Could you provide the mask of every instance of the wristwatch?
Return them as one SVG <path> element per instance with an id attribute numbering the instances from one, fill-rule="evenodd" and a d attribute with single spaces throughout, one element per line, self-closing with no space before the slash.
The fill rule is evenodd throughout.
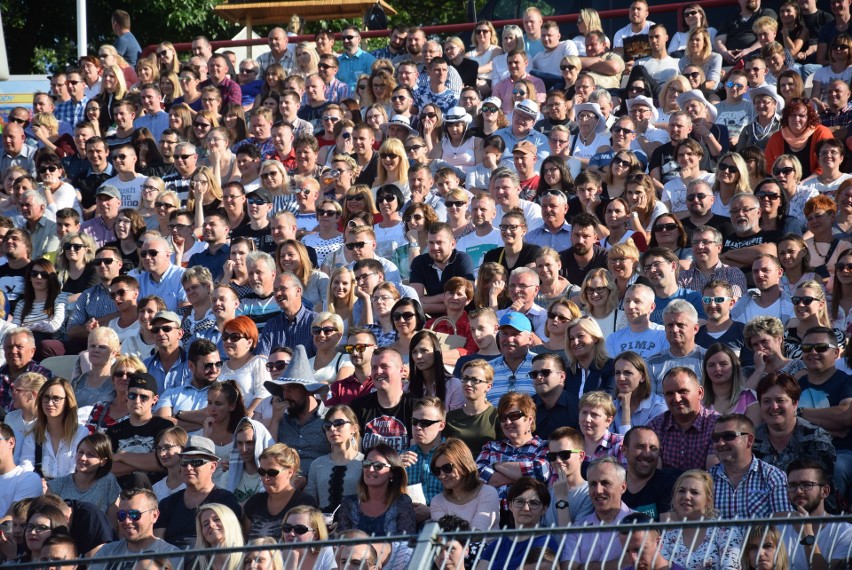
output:
<path id="1" fill-rule="evenodd" d="M 803 546 L 809 547 L 814 545 L 816 541 L 815 536 L 813 535 L 809 535 L 807 536 L 803 536 L 801 540 L 800 539 L 800 544 Z"/>
<path id="2" fill-rule="evenodd" d="M 183 410 L 180 410 L 176 412 L 174 416 L 175 418 L 176 419 L 180 421 L 180 415 L 182 411 Z"/>
<path id="3" fill-rule="evenodd" d="M 569 504 L 568 501 L 564 500 L 560 500 L 555 503 L 555 505 L 556 509 L 560 509 L 560 510 L 568 508 Z"/>

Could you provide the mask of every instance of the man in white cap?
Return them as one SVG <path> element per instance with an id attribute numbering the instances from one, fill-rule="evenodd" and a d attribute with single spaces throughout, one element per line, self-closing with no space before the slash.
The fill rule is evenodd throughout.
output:
<path id="1" fill-rule="evenodd" d="M 265 381 L 264 386 L 282 405 L 273 405 L 273 413 L 271 422 L 272 432 L 277 434 L 276 441 L 299 450 L 302 473 L 308 473 L 312 461 L 318 457 L 329 453 L 330 448 L 323 426 L 326 409 L 321 401 L 328 389 L 327 384 L 316 381 L 313 370 L 303 345 L 297 345 L 294 350 L 293 357 L 282 375 L 276 381 Z"/>
<path id="2" fill-rule="evenodd" d="M 719 156 L 728 151 L 730 138 L 727 127 L 715 124 L 717 113 L 716 107 L 709 102 L 700 90 L 693 89 L 685 92 L 678 96 L 677 103 L 691 118 L 693 125 L 690 137 L 700 144 L 705 153 L 705 158 L 709 158 L 711 164 L 714 168 Z"/>
<path id="3" fill-rule="evenodd" d="M 536 169 L 540 168 L 541 162 L 550 154 L 548 141 L 546 136 L 532 129 L 539 117 L 539 105 L 528 98 L 515 104 L 510 125 L 498 130 L 493 134 L 502 138 L 506 144 L 506 149 L 502 157 L 502 166 L 512 167 L 512 151 L 517 143 L 524 140 L 531 142 L 537 150 Z"/>
<path id="4" fill-rule="evenodd" d="M 389 121 L 381 125 L 381 129 L 386 139 L 395 138 L 402 142 L 406 141 L 409 136 L 418 136 L 419 134 L 416 130 L 411 127 L 410 121 L 410 117 L 405 115 L 397 114 L 392 117 Z"/>
<path id="5" fill-rule="evenodd" d="M 203 436 L 190 436 L 180 456 L 180 464 L 181 476 L 186 488 L 167 497 L 159 502 L 160 516 L 155 525 L 154 535 L 181 549 L 193 548 L 197 538 L 196 529 L 196 510 L 202 505 L 210 503 L 220 503 L 231 509 L 239 521 L 242 517 L 242 509 L 235 495 L 229 491 L 218 487 L 213 482 L 213 476 L 220 460 L 216 452 L 216 447 L 213 441 Z"/>
<path id="6" fill-rule="evenodd" d="M 667 131 L 654 126 L 659 119 L 659 114 L 652 99 L 644 95 L 641 95 L 627 100 L 628 113 L 633 122 L 636 133 L 636 138 L 631 144 L 631 148 L 642 151 L 646 156 L 650 157 L 655 149 L 671 140 Z"/>

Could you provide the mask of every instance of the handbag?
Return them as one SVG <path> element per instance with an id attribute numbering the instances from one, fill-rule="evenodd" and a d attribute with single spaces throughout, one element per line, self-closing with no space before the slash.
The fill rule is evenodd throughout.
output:
<path id="1" fill-rule="evenodd" d="M 466 336 L 458 335 L 455 321 L 447 316 L 443 316 L 434 320 L 431 325 L 425 330 L 429 330 L 437 336 L 442 350 L 451 350 L 465 347 L 467 340 Z M 435 331 L 436 325 L 444 320 L 451 324 L 453 332 L 452 334 L 439 332 Z"/>

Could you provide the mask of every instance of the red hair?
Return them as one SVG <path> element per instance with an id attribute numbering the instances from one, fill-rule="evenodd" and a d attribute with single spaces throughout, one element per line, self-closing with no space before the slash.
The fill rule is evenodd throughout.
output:
<path id="1" fill-rule="evenodd" d="M 259 333 L 256 325 L 252 319 L 246 316 L 238 316 L 226 322 L 223 329 L 224 332 L 228 332 L 239 333 L 248 338 L 251 342 L 253 350 L 257 346 L 258 342 Z"/>

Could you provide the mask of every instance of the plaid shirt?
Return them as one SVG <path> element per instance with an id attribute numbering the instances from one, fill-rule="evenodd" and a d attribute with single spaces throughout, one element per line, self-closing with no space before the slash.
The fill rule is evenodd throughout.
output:
<path id="1" fill-rule="evenodd" d="M 55 106 L 54 115 L 60 122 L 66 122 L 72 125 L 76 125 L 80 121 L 84 120 L 85 114 L 85 108 L 89 100 L 86 96 L 80 102 L 75 103 L 72 98 Z"/>
<path id="2" fill-rule="evenodd" d="M 303 306 L 291 321 L 282 311 L 267 321 L 261 333 L 255 353 L 261 355 L 268 356 L 271 349 L 280 346 L 288 346 L 292 348 L 300 344 L 304 346 L 308 357 L 314 357 L 316 352 L 310 328 L 314 318 L 319 314 Z"/>
<path id="3" fill-rule="evenodd" d="M 84 290 L 78 299 L 73 311 L 68 321 L 68 327 L 79 326 L 83 325 L 92 318 L 100 318 L 117 311 L 116 305 L 109 295 L 109 290 L 100 283 Z"/>
<path id="4" fill-rule="evenodd" d="M 616 459 L 626 467 L 627 463 L 623 451 L 623 435 L 606 430 L 603 436 L 599 441 L 594 453 L 585 457 L 584 462 L 591 462 L 592 460 L 610 456 Z"/>
<path id="5" fill-rule="evenodd" d="M 819 114 L 820 121 L 823 126 L 830 127 L 838 126 L 840 127 L 844 127 L 852 124 L 852 102 L 848 102 L 846 107 L 836 113 L 827 110 Z"/>
<path id="6" fill-rule="evenodd" d="M 546 457 L 548 443 L 536 436 L 526 443 L 516 448 L 506 440 L 490 441 L 484 446 L 476 461 L 480 477 L 483 482 L 488 483 L 495 472 L 493 465 L 499 462 L 516 462 L 520 465 L 522 476 L 533 477 L 547 484 L 551 474 L 551 467 Z M 508 507 L 506 499 L 510 485 L 503 485 L 497 489 L 504 509 Z"/>
<path id="7" fill-rule="evenodd" d="M 743 296 L 747 290 L 746 278 L 743 272 L 739 268 L 726 265 L 720 261 L 716 264 L 708 279 L 694 264 L 689 270 L 682 270 L 679 274 L 677 281 L 678 286 L 702 293 L 705 285 L 712 280 L 720 280 L 729 283 L 733 289 L 733 297 L 738 298 Z"/>
<path id="8" fill-rule="evenodd" d="M 648 425 L 658 436 L 661 446 L 661 454 L 663 467 L 679 469 L 683 471 L 691 469 L 705 469 L 707 456 L 716 454 L 711 439 L 719 413 L 701 406 L 697 417 L 689 428 L 683 430 L 675 423 L 669 410 L 651 420 Z"/>
<path id="9" fill-rule="evenodd" d="M 724 519 L 737 518 L 769 518 L 773 513 L 795 510 L 789 501 L 786 488 L 787 478 L 783 471 L 757 458 L 753 458 L 748 471 L 736 487 L 732 486 L 727 476 L 723 465 L 719 464 L 710 468 L 709 472 L 714 481 L 715 507 L 719 513 L 719 517 Z"/>
<path id="10" fill-rule="evenodd" d="M 342 82 L 335 78 L 333 78 L 331 82 L 325 87 L 325 97 L 329 102 L 338 103 L 350 96 L 350 91 L 349 87 L 346 83 Z"/>
<path id="11" fill-rule="evenodd" d="M 13 411 L 14 407 L 14 403 L 12 397 L 12 389 L 14 380 L 10 377 L 8 364 L 0 367 L 0 406 L 7 412 Z M 34 372 L 43 375 L 46 379 L 51 379 L 53 375 L 49 370 L 43 367 L 36 362 L 31 360 L 26 366 L 22 373 Z"/>
<path id="12" fill-rule="evenodd" d="M 413 452 L 418 456 L 417 462 L 410 466 L 406 467 L 408 478 L 408 485 L 422 484 L 423 491 L 425 496 L 427 505 L 430 504 L 433 497 L 443 492 L 443 486 L 439 478 L 432 474 L 430 467 L 431 460 L 437 446 L 427 453 L 423 452 L 419 445 L 413 445 L 406 450 Z"/>

